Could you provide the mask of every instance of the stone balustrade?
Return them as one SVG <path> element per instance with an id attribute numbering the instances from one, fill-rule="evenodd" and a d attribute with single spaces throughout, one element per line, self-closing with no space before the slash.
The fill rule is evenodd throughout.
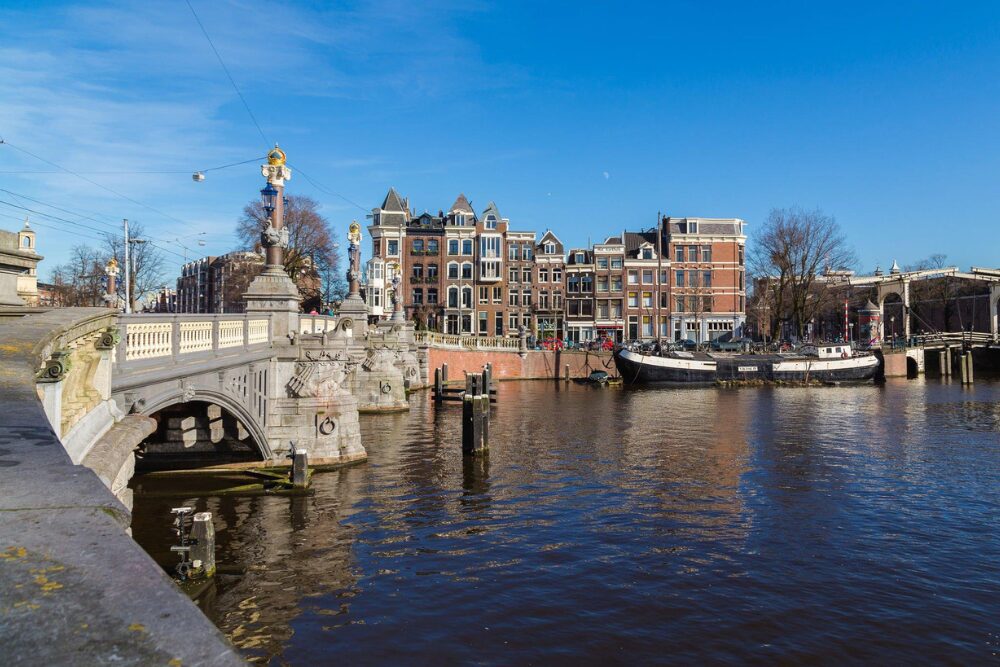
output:
<path id="1" fill-rule="evenodd" d="M 299 316 L 299 334 L 313 334 L 334 331 L 338 322 L 338 318 L 334 316 L 320 315 L 309 315 L 305 314 Z"/>
<path id="2" fill-rule="evenodd" d="M 193 314 L 137 314 L 119 316 L 119 325 L 122 336 L 117 349 L 118 363 L 141 362 L 198 353 L 232 354 L 241 348 L 245 350 L 271 345 L 272 339 L 272 328 L 270 318 L 255 314 L 213 314 L 209 315 Z"/>
<path id="3" fill-rule="evenodd" d="M 414 335 L 416 343 L 430 346 L 453 349 L 512 351 L 516 352 L 520 350 L 520 342 L 518 338 L 498 337 L 489 337 L 466 335 L 457 335 L 426 331 L 416 331 Z"/>

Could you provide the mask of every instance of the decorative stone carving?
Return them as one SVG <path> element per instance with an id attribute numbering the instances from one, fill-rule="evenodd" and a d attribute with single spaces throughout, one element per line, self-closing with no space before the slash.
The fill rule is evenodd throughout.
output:
<path id="1" fill-rule="evenodd" d="M 71 351 L 59 350 L 52 354 L 50 358 L 46 361 L 43 367 L 36 375 L 36 380 L 41 383 L 58 382 L 63 380 L 72 368 Z"/>
<path id="2" fill-rule="evenodd" d="M 287 248 L 289 243 L 289 234 L 287 228 L 275 229 L 271 224 L 261 232 L 261 244 L 266 248 L 274 247 Z"/>
<path id="3" fill-rule="evenodd" d="M 103 332 L 101 334 L 95 345 L 96 349 L 101 350 L 110 350 L 115 348 L 121 341 L 121 331 L 116 327 L 110 327 Z"/>
<path id="4" fill-rule="evenodd" d="M 342 385 L 351 373 L 355 365 L 348 355 L 340 352 L 333 354 L 325 350 L 317 351 L 305 351 L 306 361 L 296 362 L 294 375 L 286 386 L 290 397 L 307 398 L 328 398 L 350 394 Z"/>
<path id="5" fill-rule="evenodd" d="M 181 397 L 181 401 L 186 403 L 192 401 L 195 397 L 196 391 L 194 386 L 182 380 L 181 384 L 181 388 L 182 392 Z"/>
<path id="6" fill-rule="evenodd" d="M 390 373 L 395 370 L 395 363 L 397 359 L 398 352 L 386 347 L 368 349 L 366 359 L 362 362 L 361 367 L 366 371 L 377 373 Z"/>

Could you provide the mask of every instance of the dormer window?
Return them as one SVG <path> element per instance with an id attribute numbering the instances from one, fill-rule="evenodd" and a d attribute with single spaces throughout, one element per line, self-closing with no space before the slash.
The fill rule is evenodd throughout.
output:
<path id="1" fill-rule="evenodd" d="M 497 219 L 495 215 L 489 214 L 485 220 L 485 229 L 497 229 Z"/>
<path id="2" fill-rule="evenodd" d="M 544 252 L 547 254 L 555 254 L 556 250 L 555 249 L 555 244 L 551 242 L 546 242 L 544 245 Z"/>
<path id="3" fill-rule="evenodd" d="M 688 234 L 698 234 L 698 223 L 695 221 L 688 221 Z"/>
<path id="4" fill-rule="evenodd" d="M 583 264 L 585 255 L 581 252 L 579 252 L 575 254 L 575 260 L 577 264 Z"/>
<path id="5" fill-rule="evenodd" d="M 466 222 L 466 216 L 461 213 L 456 213 L 454 217 L 454 224 L 457 226 L 465 226 Z"/>
<path id="6" fill-rule="evenodd" d="M 377 212 L 373 214 L 373 223 L 376 227 L 380 225 L 380 214 L 381 213 Z"/>

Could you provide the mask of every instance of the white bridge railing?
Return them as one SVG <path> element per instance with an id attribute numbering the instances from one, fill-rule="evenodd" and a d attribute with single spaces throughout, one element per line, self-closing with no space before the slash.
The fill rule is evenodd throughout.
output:
<path id="1" fill-rule="evenodd" d="M 426 331 L 415 331 L 414 336 L 416 343 L 445 348 L 475 350 L 520 351 L 520 338 L 472 336 L 474 335 L 457 335 Z"/>
<path id="2" fill-rule="evenodd" d="M 308 334 L 321 333 L 334 330 L 339 319 L 335 316 L 319 315 L 303 314 L 299 316 L 299 334 Z"/>
<path id="3" fill-rule="evenodd" d="M 213 314 L 209 315 L 193 314 L 136 314 L 119 316 L 119 323 L 121 339 L 117 347 L 117 357 L 119 362 L 139 361 L 199 353 L 227 354 L 271 344 L 271 323 L 269 317 L 256 314 Z"/>
<path id="4" fill-rule="evenodd" d="M 995 342 L 993 334 L 986 332 L 945 332 L 915 335 L 911 337 L 915 344 L 922 347 L 932 347 L 950 345 L 959 345 L 965 343 L 973 345 L 983 345 Z"/>

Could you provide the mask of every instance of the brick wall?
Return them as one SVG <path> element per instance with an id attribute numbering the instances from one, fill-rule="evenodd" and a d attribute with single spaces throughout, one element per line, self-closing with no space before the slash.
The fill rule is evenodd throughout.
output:
<path id="1" fill-rule="evenodd" d="M 427 352 L 429 373 L 428 382 L 433 382 L 434 369 L 447 362 L 449 380 L 461 379 L 465 372 L 480 372 L 486 363 L 492 363 L 495 379 L 540 379 L 562 377 L 565 372 L 565 366 L 569 365 L 571 378 L 584 378 L 595 370 L 604 370 L 613 376 L 617 374 L 610 352 L 555 351 L 528 351 L 524 359 L 516 352 L 452 350 L 429 348 Z"/>

